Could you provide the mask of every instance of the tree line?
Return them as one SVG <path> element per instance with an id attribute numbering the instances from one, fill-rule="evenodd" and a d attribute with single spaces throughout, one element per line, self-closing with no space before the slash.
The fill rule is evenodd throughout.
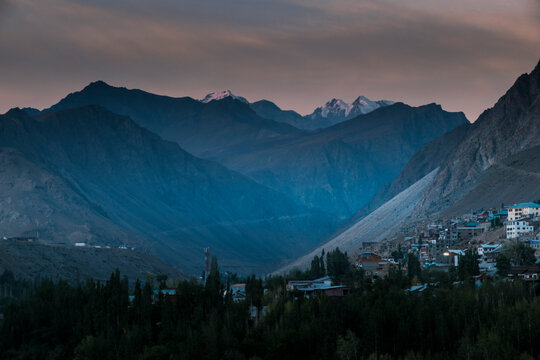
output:
<path id="1" fill-rule="evenodd" d="M 221 276 L 216 258 L 212 259 L 211 271 L 204 284 L 194 280 L 178 282 L 174 298 L 153 291 L 166 286 L 163 278 L 155 284 L 136 282 L 134 288 L 129 289 L 128 280 L 117 271 L 105 283 L 90 281 L 74 286 L 62 281 L 54 282 L 45 280 L 28 286 L 32 290 L 22 294 L 3 308 L 4 318 L 0 325 L 0 359 L 237 359 L 241 360 L 272 359 L 516 359 L 540 358 L 540 304 L 538 286 L 534 283 L 487 278 L 480 287 L 467 279 L 477 271 L 473 252 L 454 273 L 440 273 L 423 270 L 416 266 L 414 255 L 406 254 L 403 260 L 409 265 L 411 273 L 395 268 L 383 279 L 372 280 L 351 265 L 345 253 L 336 250 L 317 257 L 305 272 L 297 271 L 293 274 L 262 279 L 252 276 L 246 279 L 246 301 L 234 302 L 228 289 L 230 284 Z M 351 294 L 345 297 L 305 296 L 301 293 L 286 291 L 287 280 L 298 275 L 307 277 L 328 275 L 351 286 Z M 407 288 L 418 278 L 438 284 L 420 294 L 412 294 Z M 263 318 L 252 319 L 251 306 L 267 309 Z"/>

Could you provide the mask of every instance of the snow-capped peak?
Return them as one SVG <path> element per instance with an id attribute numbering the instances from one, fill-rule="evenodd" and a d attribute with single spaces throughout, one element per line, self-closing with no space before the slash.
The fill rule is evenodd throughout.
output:
<path id="1" fill-rule="evenodd" d="M 386 100 L 373 101 L 364 96 L 360 96 L 351 103 L 348 103 L 340 99 L 335 98 L 329 101 L 323 106 L 318 108 L 309 116 L 312 118 L 322 117 L 323 118 L 340 118 L 344 120 L 355 117 L 362 114 L 366 114 L 380 107 L 393 104 L 394 102 Z"/>
<path id="2" fill-rule="evenodd" d="M 208 103 L 214 100 L 221 100 L 228 97 L 241 101 L 245 103 L 249 102 L 244 98 L 240 96 L 238 96 L 234 94 L 229 90 L 222 90 L 224 91 L 213 92 L 208 94 L 201 100 L 200 101 L 204 103 Z"/>
<path id="3" fill-rule="evenodd" d="M 326 118 L 329 114 L 336 114 L 336 115 L 343 112 L 345 117 L 348 116 L 351 110 L 351 104 L 349 104 L 340 99 L 338 99 L 334 98 L 326 103 L 322 108 L 321 115 Z"/>

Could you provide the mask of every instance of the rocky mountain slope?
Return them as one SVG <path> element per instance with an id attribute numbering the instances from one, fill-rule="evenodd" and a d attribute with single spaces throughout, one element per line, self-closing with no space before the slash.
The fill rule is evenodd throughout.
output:
<path id="1" fill-rule="evenodd" d="M 381 241 L 398 231 L 404 223 L 412 220 L 411 213 L 420 200 L 423 192 L 426 188 L 433 180 L 437 172 L 437 168 L 391 199 L 364 218 L 355 222 L 343 231 L 312 251 L 279 269 L 276 273 L 286 273 L 296 268 L 305 268 L 309 266 L 314 256 L 319 255 L 323 250 L 327 253 L 339 247 L 341 251 L 346 251 L 349 255 L 353 255 L 360 250 L 363 242 L 376 242 Z"/>
<path id="2" fill-rule="evenodd" d="M 21 110 L 13 110 L 0 117 L 0 142 L 4 161 L 8 166 L 0 171 L 0 184 L 13 191 L 7 212 L 1 214 L 2 231 L 13 232 L 34 231 L 33 217 L 39 217 L 42 231 L 60 242 L 91 238 L 97 241 L 134 241 L 136 246 L 157 255 L 191 274 L 200 272 L 202 248 L 209 246 L 225 268 L 249 272 L 262 270 L 313 247 L 329 233 L 335 225 L 334 220 L 300 206 L 292 200 L 216 163 L 196 158 L 179 147 L 140 127 L 127 117 L 114 114 L 98 106 L 88 106 L 64 111 L 47 112 L 33 119 Z"/>
<path id="3" fill-rule="evenodd" d="M 433 217 L 459 215 L 478 207 L 498 206 L 521 201 L 529 201 L 540 197 L 539 177 L 540 162 L 540 62 L 530 74 L 521 75 L 503 97 L 500 98 L 493 108 L 486 110 L 475 123 L 461 126 L 433 141 L 415 154 L 392 183 L 381 190 L 351 221 L 332 236 L 328 244 L 336 242 L 344 237 L 351 240 L 350 248 L 359 248 L 363 240 L 362 233 L 372 231 L 372 239 L 380 239 L 388 234 L 386 226 L 379 226 L 376 221 L 371 224 L 368 230 L 362 228 L 362 232 L 355 231 L 375 214 L 384 209 L 392 208 L 391 214 L 384 215 L 397 219 L 390 228 L 396 229 L 403 224 Z M 421 180 L 425 180 L 428 175 L 430 179 L 412 208 L 407 204 L 394 204 L 393 200 L 414 188 Z M 409 216 L 401 219 L 395 214 L 401 214 L 406 208 Z"/>
<path id="4" fill-rule="evenodd" d="M 504 166 L 505 160 L 520 153 L 527 157 L 527 150 L 540 144 L 540 62 L 531 73 L 521 75 L 510 89 L 498 101 L 493 108 L 487 109 L 474 123 L 457 129 L 430 143 L 413 157 L 389 187 L 386 195 L 376 197 L 373 207 L 400 191 L 426 173 L 437 167 L 441 169 L 434 182 L 427 190 L 421 203 L 421 211 L 434 212 L 440 211 L 456 202 L 477 186 L 485 176 L 485 172 L 492 167 L 499 168 Z"/>
<path id="5" fill-rule="evenodd" d="M 345 219 L 352 215 L 367 202 L 382 186 L 391 181 L 414 153 L 427 143 L 460 125 L 468 122 L 462 113 L 451 113 L 443 111 L 440 106 L 433 104 L 417 107 L 411 107 L 401 103 L 374 110 L 370 113 L 315 132 L 307 132 L 261 141 L 256 144 L 232 148 L 215 155 L 214 159 L 225 165 L 246 175 L 265 185 L 301 200 L 304 204 L 336 214 Z"/>

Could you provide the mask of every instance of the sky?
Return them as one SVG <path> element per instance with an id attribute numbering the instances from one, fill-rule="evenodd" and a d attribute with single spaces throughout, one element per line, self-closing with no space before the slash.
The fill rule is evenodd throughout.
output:
<path id="1" fill-rule="evenodd" d="M 211 0 L 91 0 L 0 0 L 0 113 L 16 106 L 48 107 L 69 93 L 79 90 L 92 81 L 103 80 L 112 85 L 136 88 L 165 95 L 201 98 L 208 92 L 227 89 L 252 101 L 268 98 L 284 109 L 293 109 L 305 115 L 335 96 L 351 103 L 359 94 L 375 100 L 384 99 L 404 102 L 414 106 L 435 102 L 448 111 L 463 111 L 472 122 L 481 112 L 495 103 L 522 73 L 530 72 L 540 59 L 540 0 Z"/>

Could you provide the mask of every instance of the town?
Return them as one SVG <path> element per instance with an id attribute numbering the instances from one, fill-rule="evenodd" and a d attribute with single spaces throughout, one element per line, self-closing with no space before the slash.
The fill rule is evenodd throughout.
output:
<path id="1" fill-rule="evenodd" d="M 364 269 L 365 275 L 374 278 L 385 277 L 391 269 L 400 266 L 406 271 L 407 263 L 399 263 L 410 254 L 415 256 L 423 270 L 449 271 L 458 266 L 461 258 L 472 253 L 477 257 L 479 270 L 479 279 L 486 275 L 501 275 L 501 269 L 497 268 L 498 259 L 500 264 L 504 262 L 500 256 L 504 257 L 505 250 L 511 247 L 530 248 L 529 252 L 535 255 L 527 261 L 518 261 L 507 268 L 507 275 L 511 277 L 518 276 L 526 280 L 536 280 L 540 274 L 540 265 L 535 262 L 540 256 L 540 201 L 515 204 L 498 208 L 482 209 L 449 219 L 437 219 L 403 229 L 399 234 L 381 243 L 364 243 L 361 252 L 357 254 L 355 266 Z"/>

